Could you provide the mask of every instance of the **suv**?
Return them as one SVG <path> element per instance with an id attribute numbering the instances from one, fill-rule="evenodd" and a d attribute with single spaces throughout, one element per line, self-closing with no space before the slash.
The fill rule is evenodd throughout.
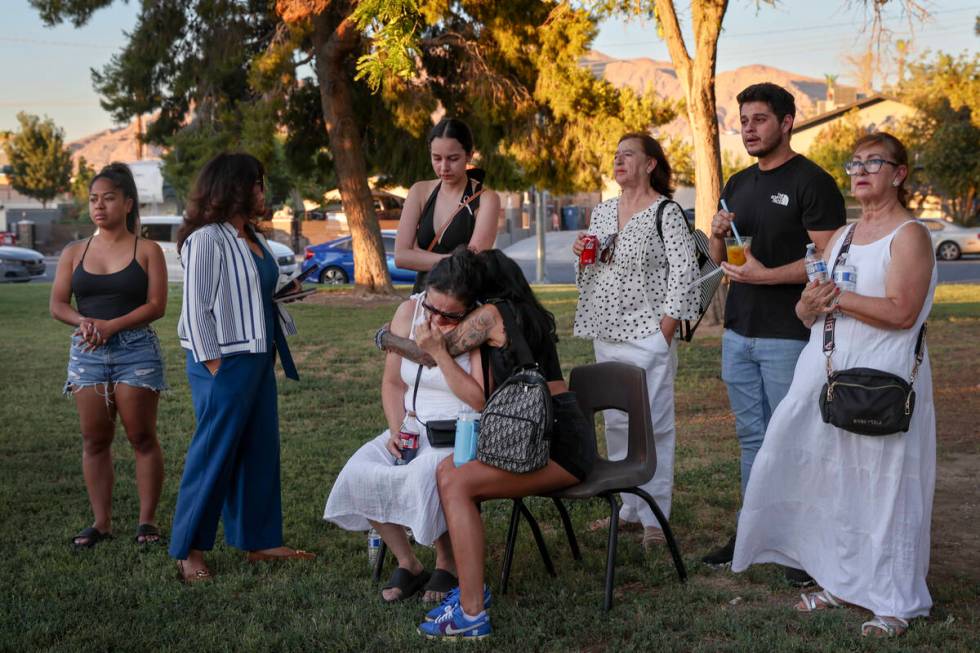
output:
<path id="1" fill-rule="evenodd" d="M 167 216 L 146 216 L 140 218 L 141 228 L 141 236 L 157 242 L 163 250 L 168 272 L 168 281 L 173 282 L 183 282 L 183 268 L 180 262 L 176 245 L 177 232 L 183 221 L 182 216 L 172 215 Z M 267 240 L 268 244 L 275 258 L 280 271 L 280 282 L 296 273 L 298 267 L 295 258 L 295 253 L 287 246 L 272 240 Z"/>

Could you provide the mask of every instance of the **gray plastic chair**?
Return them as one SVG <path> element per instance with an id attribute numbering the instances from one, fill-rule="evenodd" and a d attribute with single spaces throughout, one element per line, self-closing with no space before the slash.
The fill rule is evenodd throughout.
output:
<path id="1" fill-rule="evenodd" d="M 561 500 L 604 498 L 610 506 L 610 528 L 608 538 L 604 609 L 611 609 L 618 536 L 619 504 L 616 495 L 625 492 L 639 496 L 648 504 L 656 517 L 664 534 L 680 581 L 686 581 L 687 573 L 668 521 L 653 498 L 639 487 L 654 475 L 657 461 L 645 376 L 643 370 L 635 366 L 617 362 L 603 362 L 574 368 L 570 375 L 570 389 L 575 392 L 584 416 L 594 423 L 595 412 L 606 409 L 620 409 L 628 414 L 628 450 L 625 459 L 613 462 L 599 457 L 590 475 L 580 484 L 549 494 L 559 512 L 574 559 L 579 561 L 581 557 L 569 516 Z M 553 577 L 554 569 L 534 518 L 521 499 L 514 499 L 500 583 L 501 594 L 506 592 L 521 514 L 528 520 L 546 568 Z"/>

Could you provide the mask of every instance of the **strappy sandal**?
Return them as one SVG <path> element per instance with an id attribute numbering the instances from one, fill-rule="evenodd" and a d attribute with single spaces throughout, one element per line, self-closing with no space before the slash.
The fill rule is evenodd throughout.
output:
<path id="1" fill-rule="evenodd" d="M 104 541 L 112 539 L 112 534 L 108 532 L 102 532 L 93 527 L 87 527 L 74 536 L 71 541 L 73 547 L 76 551 L 91 548 Z M 83 543 L 77 540 L 85 540 Z"/>
<path id="2" fill-rule="evenodd" d="M 391 589 L 397 589 L 401 592 L 398 597 L 393 599 L 385 599 L 382 594 L 383 600 L 388 603 L 392 603 L 410 598 L 416 594 L 423 588 L 430 578 L 429 572 L 423 569 L 419 574 L 413 575 L 409 570 L 399 567 L 394 570 L 388 582 L 382 588 L 382 590 Z"/>
<path id="3" fill-rule="evenodd" d="M 183 583 L 189 585 L 195 584 L 200 582 L 213 580 L 214 577 L 210 570 L 206 568 L 197 570 L 192 575 L 187 575 L 184 570 L 183 560 L 176 560 L 177 568 L 178 580 Z"/>
<path id="4" fill-rule="evenodd" d="M 432 574 L 429 580 L 423 588 L 423 595 L 422 599 L 423 603 L 436 603 L 441 602 L 448 593 L 457 588 L 459 584 L 458 578 L 447 570 L 436 568 Z M 439 595 L 439 597 L 425 598 L 430 592 Z"/>
<path id="5" fill-rule="evenodd" d="M 801 602 L 796 604 L 795 609 L 799 612 L 808 613 L 828 609 L 844 608 L 846 605 L 835 597 L 827 590 L 822 590 L 817 592 L 807 593 L 800 594 Z"/>
<path id="6" fill-rule="evenodd" d="M 896 617 L 883 617 L 876 614 L 872 619 L 862 624 L 861 629 L 861 633 L 863 637 L 872 636 L 877 637 L 888 638 L 900 636 L 907 631 L 909 624 L 907 620 Z"/>
<path id="7" fill-rule="evenodd" d="M 163 539 L 159 529 L 156 525 L 149 523 L 142 523 L 138 525 L 134 539 L 135 542 L 142 547 L 147 545 L 162 544 Z"/>

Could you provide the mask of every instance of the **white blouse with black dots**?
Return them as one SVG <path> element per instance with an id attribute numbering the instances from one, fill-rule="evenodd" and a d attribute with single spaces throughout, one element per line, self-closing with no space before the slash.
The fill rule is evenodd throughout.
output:
<path id="1" fill-rule="evenodd" d="M 599 262 L 583 267 L 577 264 L 576 283 L 580 294 L 574 324 L 574 336 L 615 341 L 636 341 L 659 332 L 661 319 L 665 314 L 679 320 L 697 320 L 699 308 L 698 287 L 688 288 L 699 276 L 694 241 L 678 204 L 667 205 L 662 217 L 663 241 L 659 237 L 656 226 L 656 214 L 659 204 L 666 199 L 662 197 L 649 207 L 633 215 L 617 236 L 612 261 L 604 263 Z M 589 233 L 596 235 L 601 243 L 606 236 L 618 232 L 618 197 L 599 204 L 593 211 Z"/>

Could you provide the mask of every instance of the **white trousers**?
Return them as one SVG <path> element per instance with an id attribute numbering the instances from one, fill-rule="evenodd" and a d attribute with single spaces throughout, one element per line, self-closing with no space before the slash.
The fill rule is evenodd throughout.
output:
<path id="1" fill-rule="evenodd" d="M 644 370 L 650 404 L 649 408 L 655 437 L 657 464 L 654 476 L 640 487 L 652 496 L 665 516 L 669 518 L 671 507 L 675 444 L 674 382 L 677 368 L 676 337 L 669 347 L 660 331 L 638 341 L 623 342 L 594 339 L 594 348 L 597 362 L 614 361 L 632 364 Z M 628 441 L 628 415 L 620 410 L 603 410 L 608 459 L 612 461 L 624 459 L 627 453 Z M 623 494 L 620 519 L 633 522 L 640 521 L 644 527 L 651 526 L 660 527 L 647 503 L 635 495 Z"/>

